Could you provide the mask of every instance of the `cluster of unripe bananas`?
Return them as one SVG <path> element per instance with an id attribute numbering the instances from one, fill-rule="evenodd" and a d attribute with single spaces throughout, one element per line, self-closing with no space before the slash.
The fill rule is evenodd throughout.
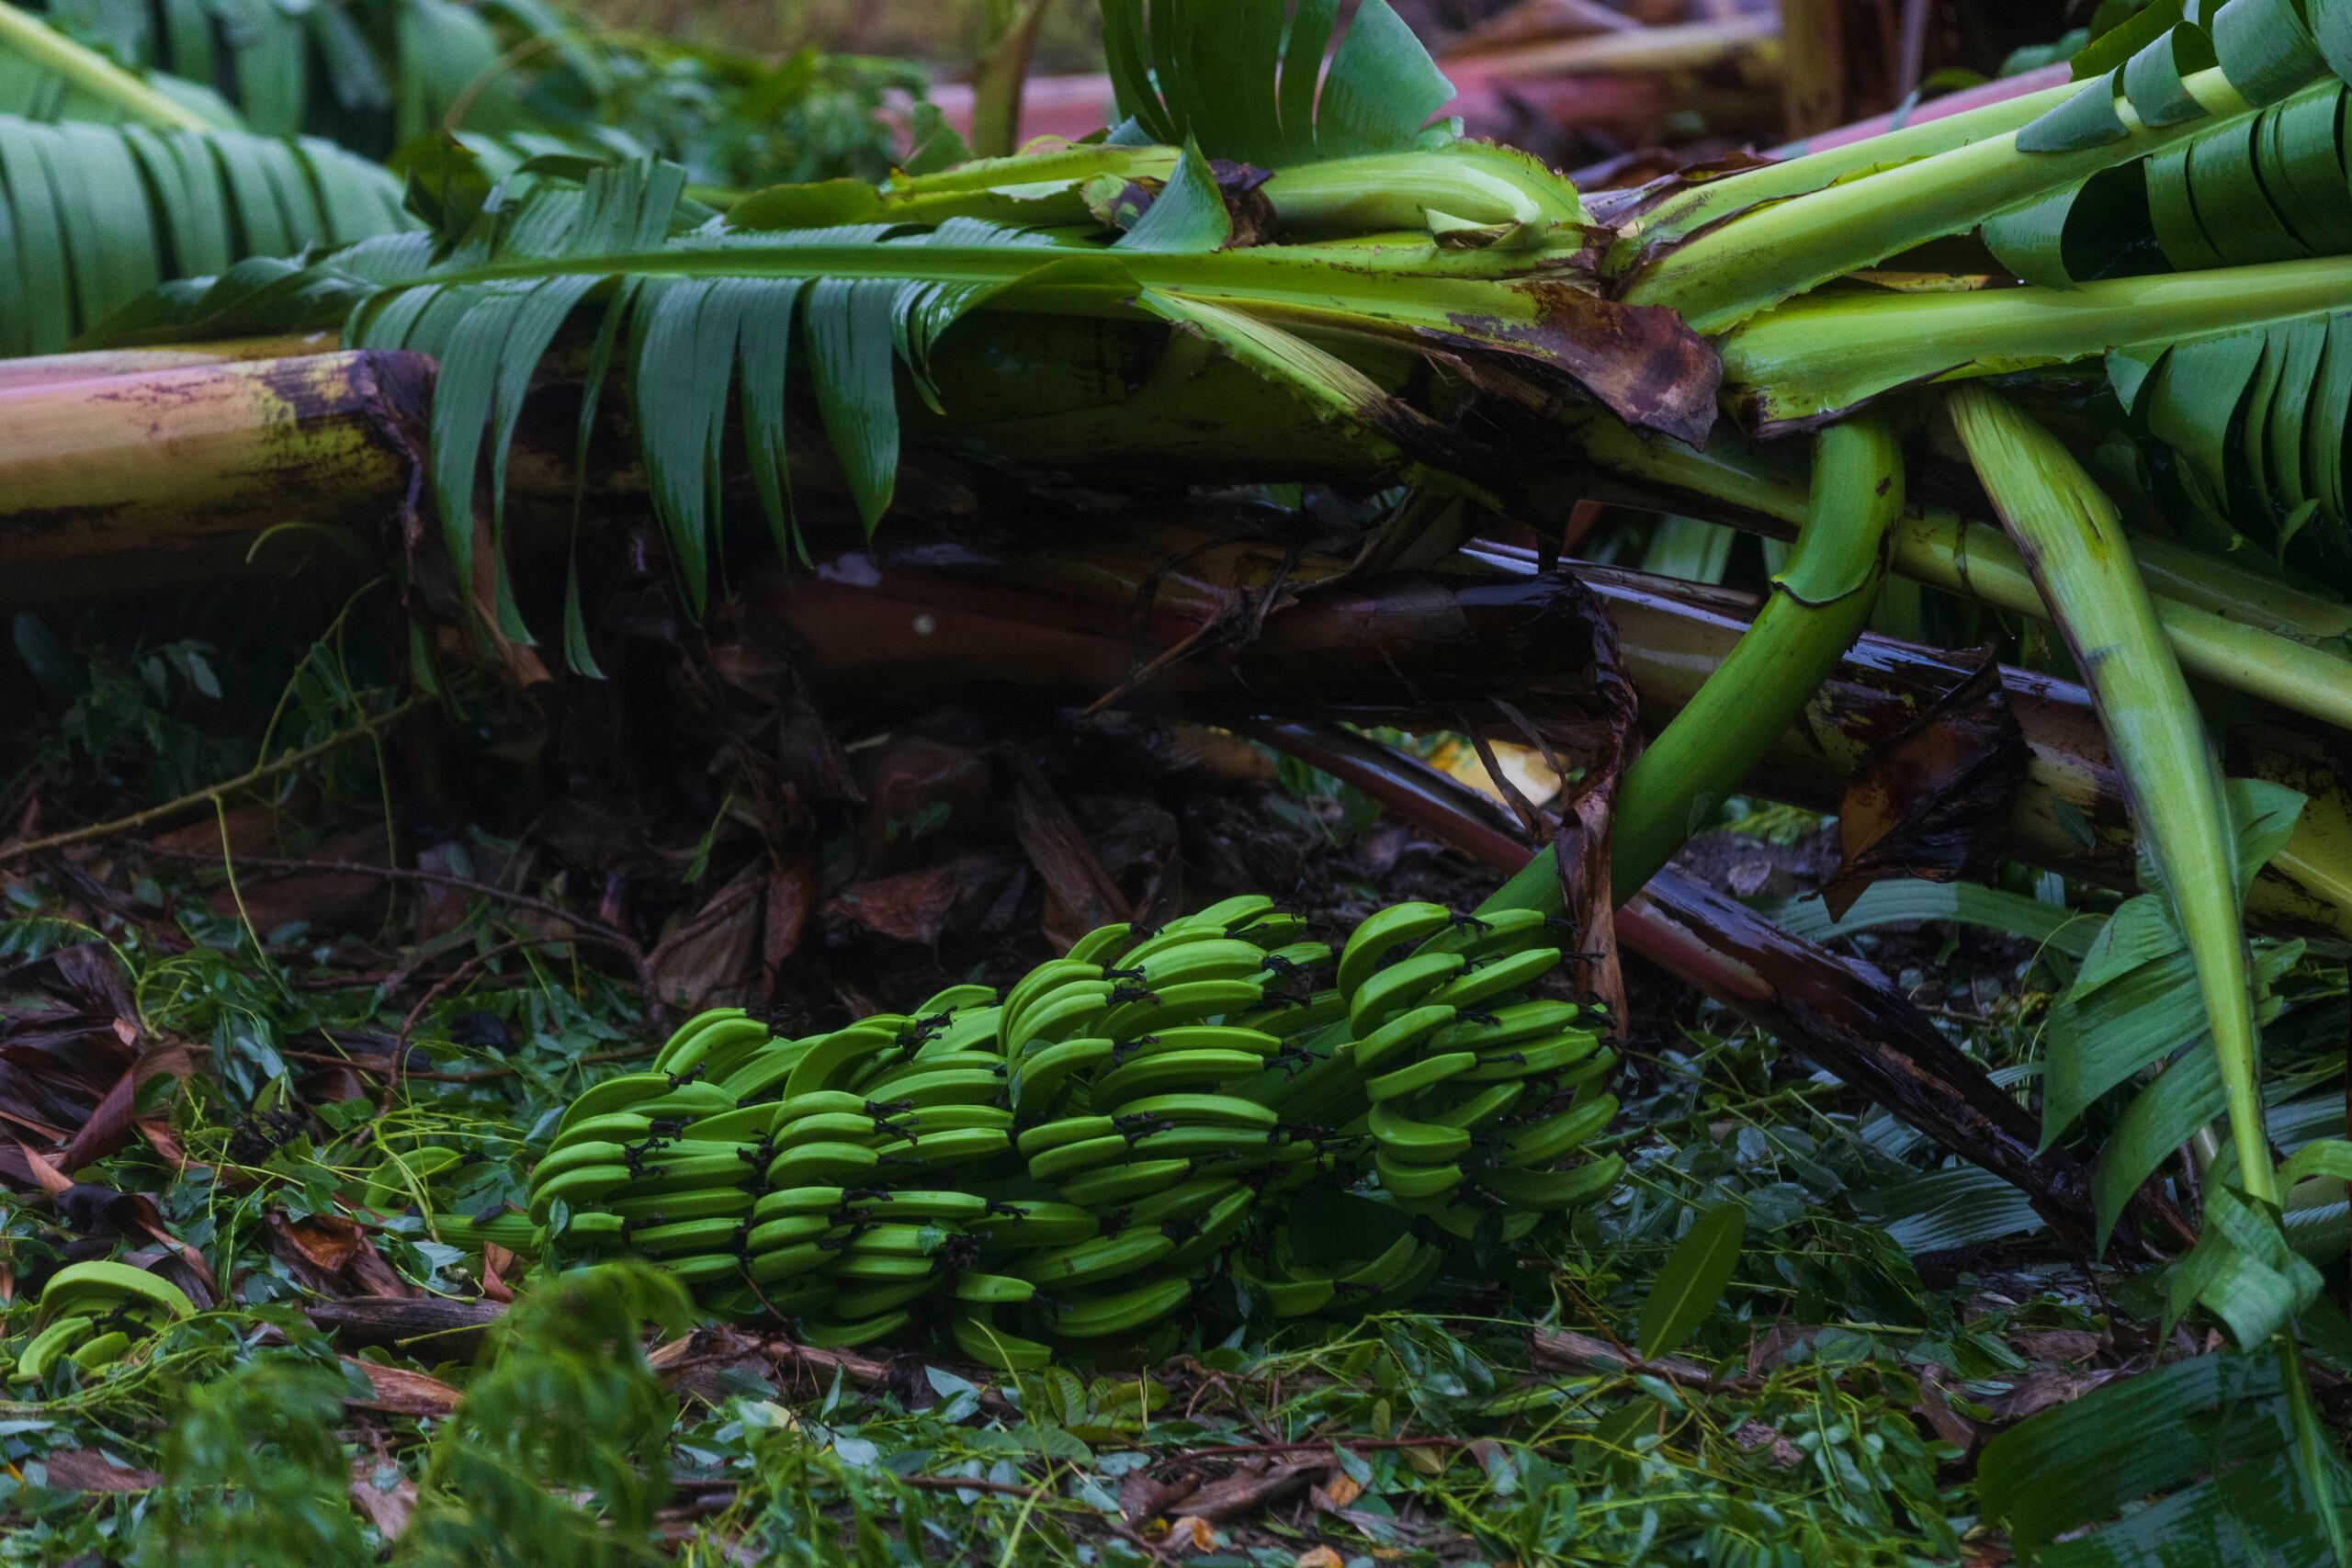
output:
<path id="1" fill-rule="evenodd" d="M 808 1342 L 845 1348 L 888 1337 L 942 1309 L 956 1343 L 976 1360 L 1017 1371 L 1045 1363 L 1048 1343 L 1131 1335 L 1164 1321 L 1227 1268 L 1252 1302 L 1275 1317 L 1394 1304 L 1431 1281 L 1453 1245 L 1493 1220 L 1507 1240 L 1607 1191 L 1623 1168 L 1616 1156 L 1572 1161 L 1615 1113 L 1616 1100 L 1598 1087 L 1615 1059 L 1576 1003 L 1526 996 L 1564 957 L 1532 910 L 1471 919 L 1428 902 L 1388 907 L 1358 926 L 1335 960 L 1300 917 L 1250 895 L 1160 927 L 1105 926 L 1007 988 L 954 986 L 909 1013 L 872 1016 L 833 1032 L 789 1040 L 739 1009 L 705 1012 L 678 1030 L 646 1071 L 601 1081 L 569 1107 L 530 1180 L 530 1211 L 561 1257 L 628 1252 L 655 1260 L 729 1316 L 791 1316 Z M 1331 1257 L 1333 1237 L 1302 1248 L 1285 1229 L 1250 1224 L 1315 1181 L 1356 1188 L 1408 1217 L 1372 1256 L 1315 1268 L 1300 1253 Z"/>
<path id="2" fill-rule="evenodd" d="M 32 1330 L 20 1343 L 0 1348 L 11 1382 L 40 1384 L 54 1365 L 69 1360 L 88 1374 L 123 1359 L 140 1340 L 196 1311 L 194 1304 L 177 1286 L 152 1272 L 116 1261 L 94 1260 L 68 1265 L 48 1278 L 38 1299 Z"/>

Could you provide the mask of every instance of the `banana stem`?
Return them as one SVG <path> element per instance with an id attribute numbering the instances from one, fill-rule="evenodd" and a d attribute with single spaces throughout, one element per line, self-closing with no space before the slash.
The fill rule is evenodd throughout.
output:
<path id="1" fill-rule="evenodd" d="M 1883 578 L 1886 534 L 1904 506 L 1901 446 L 1883 418 L 1867 417 L 1832 427 L 1818 438 L 1809 514 L 1788 567 L 1774 579 L 1771 595 L 1745 635 L 1690 702 L 1621 779 L 1611 858 L 1612 897 L 1622 904 L 1649 881 L 1789 728 L 1864 627 Z M 1483 908 L 1558 907 L 1561 897 L 1555 862 L 1549 849 L 1511 878 Z"/>
<path id="2" fill-rule="evenodd" d="M 1972 228 L 1988 216 L 2197 137 L 2256 111 L 2217 68 L 2188 76 L 2185 88 L 2207 112 L 2199 117 L 2162 126 L 2144 125 L 2128 100 L 2115 105 L 2126 135 L 2067 151 L 2021 151 L 2016 128 L 1897 167 L 1851 179 L 1749 211 L 1693 237 L 1635 275 L 1624 295 L 1631 303 L 1671 306 L 1702 333 L 1720 333 L 1777 302 L 1921 243 Z M 2018 105 L 2004 105 L 1990 124 L 2019 114 Z"/>
<path id="3" fill-rule="evenodd" d="M 2352 728 L 2352 662 L 2268 626 L 2336 636 L 2335 607 L 2290 591 L 2233 591 L 2225 564 L 2204 562 L 2207 582 L 2191 588 L 2187 575 L 2195 569 L 2183 554 L 2165 548 L 2151 553 L 2160 584 L 2152 609 L 2162 635 L 2186 672 L 2343 728 Z M 1623 496 L 1645 504 L 1668 500 L 1743 528 L 1777 536 L 1803 515 L 1802 473 L 1784 470 L 1728 438 L 1717 438 L 1703 453 L 1638 436 L 1611 420 L 1584 420 L 1573 433 L 1578 447 L 1598 466 L 1627 484 Z M 2053 616 L 2023 555 L 2001 530 L 1965 519 L 1946 509 L 1924 505 L 1905 515 L 1893 530 L 1888 566 L 1901 576 L 2045 622 Z M 2128 561 L 2139 543 L 2118 539 Z M 2193 595 L 2226 613 L 2187 601 Z"/>

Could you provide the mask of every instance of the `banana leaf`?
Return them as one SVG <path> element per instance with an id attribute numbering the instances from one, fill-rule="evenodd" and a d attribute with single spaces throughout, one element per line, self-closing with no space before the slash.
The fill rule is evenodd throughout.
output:
<path id="1" fill-rule="evenodd" d="M 0 356 L 59 352 L 81 333 L 172 278 L 217 272 L 250 256 L 282 256 L 314 244 L 338 244 L 415 227 L 402 209 L 400 185 L 381 168 L 322 140 L 267 138 L 232 130 L 153 130 L 139 125 L 40 124 L 0 115 L 0 257 L 17 281 L 0 294 Z"/>

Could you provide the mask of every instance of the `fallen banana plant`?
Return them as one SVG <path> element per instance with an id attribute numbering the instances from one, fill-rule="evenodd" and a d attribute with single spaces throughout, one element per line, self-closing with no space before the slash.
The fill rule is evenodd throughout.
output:
<path id="1" fill-rule="evenodd" d="M 715 212 L 689 197 L 684 169 L 647 159 L 513 182 L 476 201 L 441 202 L 435 232 L 379 236 L 300 264 L 254 257 L 116 313 L 106 343 L 129 348 L 334 328 L 348 349 L 432 356 L 429 491 L 444 571 L 511 645 L 528 636 L 509 546 L 509 495 L 535 492 L 528 459 L 552 451 L 582 513 L 628 489 L 600 434 L 625 402 L 649 505 L 690 615 L 708 615 L 729 502 L 753 502 L 779 551 L 803 547 L 795 501 L 812 446 L 870 531 L 910 491 L 903 474 L 935 462 L 1004 507 L 1055 512 L 1044 469 L 1125 492 L 1190 479 L 1410 489 L 1388 538 L 1343 542 L 1417 566 L 1455 550 L 1481 511 L 1532 515 L 1600 475 L 1695 515 L 1803 533 L 1779 602 L 1758 616 L 1628 790 L 1611 794 L 1631 720 L 1602 726 L 1564 897 L 1605 920 L 1610 817 L 1623 825 L 1623 896 L 1672 852 L 1710 801 L 1768 754 L 1860 623 L 1883 540 L 1890 570 L 2055 626 L 2085 664 L 2138 840 L 2182 914 L 2232 1106 L 2239 1185 L 2259 1205 L 2275 1190 L 2258 1119 L 2259 1067 L 2222 793 L 2188 679 L 2335 728 L 2352 726 L 2346 616 L 2346 430 L 2352 388 L 2335 322 L 2352 297 L 2335 90 L 2352 77 L 2352 0 L 2230 0 L 2083 57 L 2094 78 L 1721 178 L 1586 194 L 1530 161 L 1426 124 L 1450 89 L 1385 4 L 1304 0 L 1293 10 L 1218 0 L 1104 0 L 1105 41 L 1124 122 L 1106 139 L 957 166 L 761 191 Z M 2139 180 L 2155 244 L 2078 267 L 2068 231 L 2117 181 Z M 1714 427 L 1722 405 L 1758 438 L 1821 431 L 1810 472 Z M 527 416 L 550 375 L 580 390 L 549 429 Z M 567 582 L 566 649 L 583 665 L 590 637 Z M 15 394 L 23 418 L 74 394 L 55 386 Z M 40 480 L 52 508 L 73 481 L 53 460 Z M 2106 446 L 2098 480 L 2067 450 Z M 2257 569 L 2219 562 L 2244 536 Z M 2004 391 L 1940 389 L 2000 375 Z M 1552 897 L 1542 873 L 1511 897 Z"/>

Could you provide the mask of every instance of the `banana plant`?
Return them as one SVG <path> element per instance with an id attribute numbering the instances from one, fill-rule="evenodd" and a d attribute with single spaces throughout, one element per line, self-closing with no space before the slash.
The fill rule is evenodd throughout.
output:
<path id="1" fill-rule="evenodd" d="M 2256 1201 L 2274 1188 L 2249 1110 L 2259 1070 L 2221 787 L 2184 673 L 2342 727 L 2352 721 L 2342 609 L 2271 580 L 2338 564 L 2352 353 L 2337 353 L 2336 310 L 2352 303 L 2352 229 L 2326 200 L 2274 202 L 2265 227 L 2247 193 L 2324 185 L 2329 110 L 2352 72 L 2352 0 L 2228 0 L 2093 56 L 2084 83 L 1726 177 L 1640 192 L 1580 192 L 1542 167 L 1430 124 L 1447 85 L 1384 4 L 1369 0 L 1340 32 L 1337 1 L 1105 0 L 1105 38 L 1123 121 L 1101 140 L 889 179 L 771 188 L 717 210 L 691 198 L 677 166 L 618 163 L 571 183 L 541 175 L 446 211 L 440 232 L 368 239 L 300 269 L 250 261 L 135 315 L 141 341 L 338 324 L 348 347 L 433 356 L 432 490 L 458 581 L 476 580 L 476 491 L 499 629 L 526 636 L 507 563 L 507 468 L 536 379 L 558 373 L 584 384 L 578 450 L 590 449 L 611 381 L 627 399 L 649 497 L 689 606 L 707 611 L 729 478 L 743 471 L 778 548 L 795 549 L 791 479 L 812 439 L 837 468 L 867 530 L 883 525 L 910 446 L 1052 467 L 1093 439 L 1092 465 L 1172 442 L 1262 483 L 1323 477 L 1411 487 L 1419 519 L 1541 505 L 1601 469 L 1620 484 L 1675 491 L 1690 514 L 1802 530 L 1785 614 L 1761 615 L 1690 713 L 1746 716 L 1751 670 L 1776 671 L 1770 701 L 1709 747 L 1666 746 L 1644 773 L 1622 894 L 1690 830 L 1690 809 L 1748 771 L 1860 624 L 1883 537 L 1890 569 L 2050 620 L 2086 660 L 2141 837 L 2182 914 L 2233 1104 L 2238 1183 Z M 969 370 L 974 342 L 1105 344 L 1144 343 L 1139 372 L 1085 396 L 1086 367 L 997 378 Z M 2102 201 L 2140 192 L 2154 242 L 2094 265 L 2079 239 Z M 1999 525 L 1952 510 L 1893 499 L 1928 472 L 1980 476 Z M 2050 456 L 2039 413 L 2126 459 L 2100 480 Z M 2010 377 L 2013 393 L 1954 396 L 1963 468 L 1933 413 L 1950 385 Z M 1819 431 L 1813 468 L 1780 460 L 1774 438 Z M 2110 486 L 2170 547 L 2126 533 Z M 1192 422 L 1180 438 L 1145 415 L 1181 402 Z M 2255 570 L 2203 564 L 2244 536 Z M 2104 384 L 2116 405 L 2081 411 L 2077 393 Z M 1897 478 L 1891 431 L 1916 428 Z"/>

